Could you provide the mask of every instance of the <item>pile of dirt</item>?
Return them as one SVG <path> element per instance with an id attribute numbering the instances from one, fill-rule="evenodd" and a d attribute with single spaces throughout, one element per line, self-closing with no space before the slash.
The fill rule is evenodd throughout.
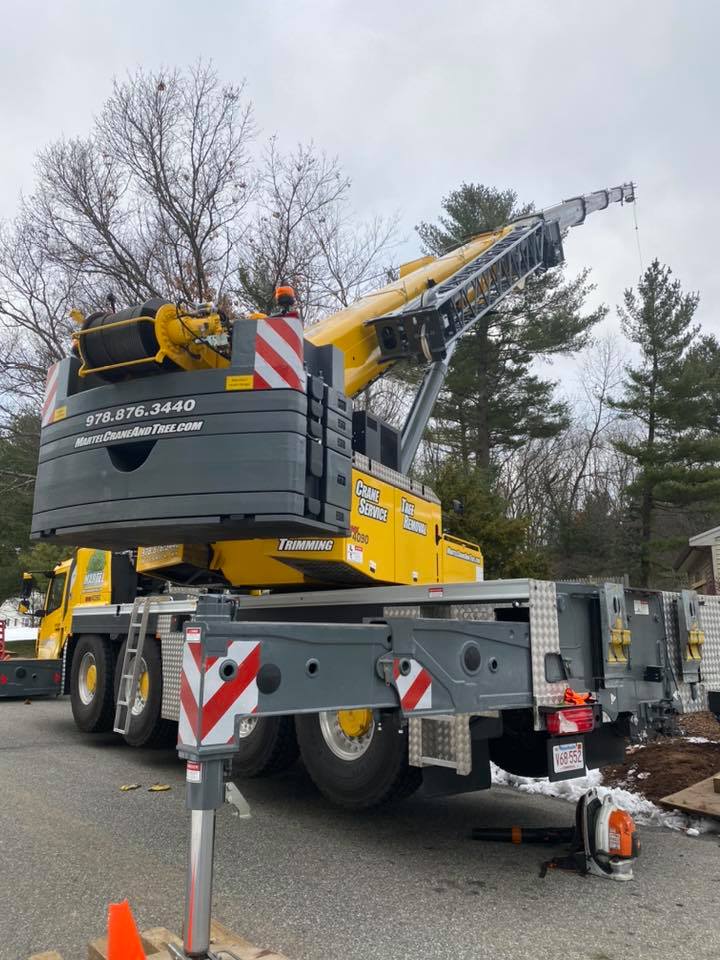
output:
<path id="1" fill-rule="evenodd" d="M 645 745 L 632 748 L 623 764 L 609 766 L 602 769 L 603 783 L 611 787 L 620 787 L 644 796 L 649 800 L 656 803 L 663 798 L 720 772 L 720 742 L 708 742 L 698 743 L 679 738 L 659 738 Z M 692 736 L 706 736 L 707 732 L 700 735 L 693 730 Z M 716 729 L 713 733 L 717 736 L 720 729 L 715 721 Z"/>
<path id="2" fill-rule="evenodd" d="M 720 741 L 720 724 L 714 714 L 709 711 L 696 712 L 680 716 L 678 723 L 679 728 L 683 735 L 697 737 L 705 737 L 711 740 Z"/>

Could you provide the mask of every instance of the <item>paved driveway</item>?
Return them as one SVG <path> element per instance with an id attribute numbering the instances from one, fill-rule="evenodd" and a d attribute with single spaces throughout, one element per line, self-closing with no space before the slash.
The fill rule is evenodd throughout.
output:
<path id="1" fill-rule="evenodd" d="M 662 829 L 642 828 L 643 855 L 634 884 L 621 884 L 563 874 L 537 878 L 541 850 L 472 842 L 466 838 L 472 825 L 569 823 L 574 812 L 565 802 L 499 789 L 449 800 L 415 801 L 358 816 L 337 810 L 320 797 L 301 769 L 278 778 L 243 785 L 254 812 L 251 821 L 239 821 L 226 808 L 218 816 L 215 899 L 215 917 L 259 945 L 284 951 L 291 960 L 481 960 L 555 960 L 716 959 L 720 954 L 720 851 L 716 838 L 691 838 Z M 31 952 L 55 948 L 69 960 L 84 957 L 84 943 L 103 932 L 107 902 L 129 897 L 141 926 L 180 928 L 188 818 L 184 808 L 183 769 L 172 752 L 131 751 L 112 736 L 87 737 L 76 732 L 67 700 L 0 703 L 0 959 L 24 960 Z M 168 793 L 119 792 L 120 784 L 139 781 L 145 788 L 158 779 L 173 786 Z"/>

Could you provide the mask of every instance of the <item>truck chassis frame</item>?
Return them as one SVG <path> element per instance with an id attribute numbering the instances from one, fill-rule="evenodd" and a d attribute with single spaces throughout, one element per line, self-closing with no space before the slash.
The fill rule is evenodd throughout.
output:
<path id="1" fill-rule="evenodd" d="M 444 767 L 466 776 L 472 772 L 471 730 L 482 720 L 487 736 L 498 736 L 491 723 L 506 711 L 531 710 L 533 731 L 544 731 L 546 713 L 560 707 L 566 687 L 591 692 L 597 705 L 597 725 L 612 724 L 630 734 L 664 723 L 671 714 L 707 708 L 707 691 L 720 688 L 720 598 L 626 588 L 618 584 L 591 585 L 528 580 L 503 580 L 471 584 L 384 587 L 233 597 L 212 594 L 177 599 L 159 596 L 150 603 L 149 629 L 161 643 L 163 670 L 162 718 L 180 720 L 181 678 L 187 625 L 223 634 L 217 650 L 236 641 L 259 643 L 256 702 L 252 714 L 259 717 L 361 708 L 399 713 L 408 728 L 411 765 Z M 127 632 L 132 604 L 78 607 L 73 619 L 73 634 L 98 633 L 122 639 Z M 694 602 L 707 642 L 691 651 L 688 607 Z M 251 713 L 238 710 L 234 723 Z"/>

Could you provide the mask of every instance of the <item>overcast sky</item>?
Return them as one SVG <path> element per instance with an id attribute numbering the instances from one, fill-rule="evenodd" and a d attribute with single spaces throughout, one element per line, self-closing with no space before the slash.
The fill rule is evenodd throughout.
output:
<path id="1" fill-rule="evenodd" d="M 353 181 L 354 204 L 360 213 L 400 211 L 408 258 L 418 250 L 412 225 L 436 217 L 441 197 L 464 180 L 515 188 L 522 199 L 543 207 L 563 198 L 632 179 L 637 182 L 639 235 L 645 266 L 655 256 L 670 264 L 686 288 L 701 291 L 700 320 L 720 335 L 720 273 L 715 262 L 713 231 L 720 220 L 718 185 L 720 118 L 720 3 L 715 0 L 574 0 L 492 0 L 363 0 L 297 0 L 293 3 L 262 0 L 43 2 L 0 0 L 3 22 L 0 50 L 2 149 L 0 153 L 0 217 L 12 217 L 20 192 L 33 190 L 33 156 L 49 139 L 86 133 L 114 78 L 139 66 L 186 65 L 200 57 L 213 59 L 223 80 L 246 80 L 263 136 L 277 132 L 286 145 L 309 140 L 340 158 Z M 614 307 L 640 274 L 632 207 L 599 212 L 567 238 L 564 251 L 571 270 L 592 265 L 600 299 Z"/>

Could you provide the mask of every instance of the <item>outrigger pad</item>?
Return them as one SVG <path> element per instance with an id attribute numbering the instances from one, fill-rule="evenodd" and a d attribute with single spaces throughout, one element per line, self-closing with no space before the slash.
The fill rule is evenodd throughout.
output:
<path id="1" fill-rule="evenodd" d="M 352 402 L 317 377 L 308 377 L 308 389 L 242 389 L 243 375 L 234 369 L 182 371 L 110 383 L 78 377 L 79 361 L 70 357 L 54 367 L 51 403 L 46 395 L 32 523 L 32 539 L 109 549 L 173 542 L 205 542 L 286 535 L 344 535 L 350 532 Z"/>

